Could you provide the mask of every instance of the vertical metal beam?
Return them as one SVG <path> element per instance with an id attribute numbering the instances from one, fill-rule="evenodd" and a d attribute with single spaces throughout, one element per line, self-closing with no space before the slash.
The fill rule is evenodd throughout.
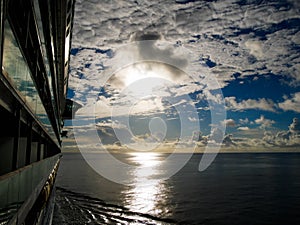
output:
<path id="1" fill-rule="evenodd" d="M 12 170 L 16 170 L 18 167 L 18 155 L 19 145 L 20 131 L 21 123 L 20 118 L 20 114 L 21 110 L 19 106 L 18 105 L 15 111 L 15 115 L 14 138 L 13 149 L 12 166 Z"/>
<path id="2" fill-rule="evenodd" d="M 27 133 L 27 139 L 26 154 L 26 165 L 29 165 L 30 163 L 31 156 L 31 152 L 32 136 L 32 122 L 31 118 L 28 122 L 27 127 L 28 132 Z"/>
<path id="3" fill-rule="evenodd" d="M 37 161 L 40 161 L 41 159 L 41 151 L 42 139 L 41 135 L 42 137 L 42 133 L 40 132 L 39 132 L 38 136 L 38 140 L 37 155 Z"/>
<path id="4" fill-rule="evenodd" d="M 0 3 L 0 64 L 1 74 L 2 72 L 2 60 L 3 50 L 4 30 L 4 22 L 5 8 L 5 4 L 6 0 L 1 0 Z"/>
<path id="5" fill-rule="evenodd" d="M 48 156 L 49 143 L 48 140 L 47 140 L 44 145 L 44 158 L 47 158 Z"/>

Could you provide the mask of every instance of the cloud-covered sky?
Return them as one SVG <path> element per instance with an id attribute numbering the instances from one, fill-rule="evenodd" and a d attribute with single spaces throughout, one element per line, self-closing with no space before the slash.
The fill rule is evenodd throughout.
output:
<path id="1" fill-rule="evenodd" d="M 193 141 L 198 147 L 214 141 L 214 134 L 225 126 L 223 146 L 237 150 L 252 148 L 271 150 L 277 148 L 300 147 L 300 99 L 300 3 L 296 0 L 215 0 L 211 1 L 183 0 L 148 1 L 142 0 L 77 0 L 75 9 L 68 97 L 83 105 L 76 115 L 81 121 L 73 125 L 87 136 L 91 130 L 96 129 L 102 144 L 114 147 L 130 143 L 163 143 L 169 147 L 174 145 L 179 137 L 188 147 Z M 220 116 L 222 106 L 227 114 Z M 90 143 L 83 138 L 81 143 Z M 184 128 L 186 133 L 180 133 Z"/>

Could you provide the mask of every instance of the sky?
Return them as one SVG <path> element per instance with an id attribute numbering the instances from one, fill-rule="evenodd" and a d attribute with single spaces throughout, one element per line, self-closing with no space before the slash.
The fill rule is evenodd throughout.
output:
<path id="1" fill-rule="evenodd" d="M 66 121 L 65 128 L 69 130 L 69 138 L 64 140 L 65 149 L 75 148 L 74 136 L 80 148 L 96 150 L 102 148 L 122 150 L 153 151 L 160 149 L 202 149 L 208 146 L 222 147 L 224 151 L 276 151 L 300 150 L 300 3 L 296 0 L 278 0 L 274 1 L 254 0 L 167 0 L 163 1 L 127 0 L 76 0 L 71 54 L 68 97 L 83 106 L 77 111 L 73 121 Z"/>

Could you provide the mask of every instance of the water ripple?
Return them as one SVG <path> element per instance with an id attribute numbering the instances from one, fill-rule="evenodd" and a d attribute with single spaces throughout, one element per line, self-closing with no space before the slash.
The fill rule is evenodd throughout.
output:
<path id="1" fill-rule="evenodd" d="M 107 203 L 100 199 L 94 198 L 78 193 L 76 193 L 60 187 L 56 187 L 56 198 L 55 215 L 53 223 L 58 225 L 61 224 L 73 224 L 71 225 L 80 224 L 176 224 L 176 221 L 166 218 L 161 218 L 153 216 L 149 214 L 142 213 L 131 211 L 128 208 L 117 205 Z"/>

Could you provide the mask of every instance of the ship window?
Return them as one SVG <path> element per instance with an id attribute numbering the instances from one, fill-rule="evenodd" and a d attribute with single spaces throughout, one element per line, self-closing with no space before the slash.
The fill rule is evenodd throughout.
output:
<path id="1" fill-rule="evenodd" d="M 20 92 L 24 99 L 26 103 L 32 110 L 35 114 L 36 108 L 36 103 L 38 96 L 35 86 L 31 78 L 30 72 L 29 68 L 22 55 L 17 42 L 9 25 L 8 21 L 5 22 L 4 31 L 3 64 L 4 70 L 8 76 L 8 78 L 16 89 Z"/>
<path id="2" fill-rule="evenodd" d="M 26 93 L 24 82 L 27 78 L 28 72 L 29 72 L 25 62 L 24 61 L 21 53 L 18 46 L 8 22 L 6 20 L 5 24 L 4 33 L 3 58 L 3 62 L 2 63 L 4 71 L 8 74 L 10 79 L 12 79 L 13 83 L 14 83 L 15 87 L 25 95 Z"/>
<path id="3" fill-rule="evenodd" d="M 35 15 L 36 20 L 37 24 L 38 31 L 41 49 L 45 67 L 49 85 L 52 100 L 54 100 L 54 97 L 52 85 L 52 79 L 50 69 L 49 61 L 47 56 L 46 43 L 44 34 L 44 30 L 43 26 L 41 13 L 38 0 L 34 0 L 33 3 Z"/>
<path id="4" fill-rule="evenodd" d="M 7 20 L 5 21 L 4 32 L 3 57 L 2 66 L 3 64 L 4 73 L 7 77 L 10 82 L 20 94 L 26 104 L 37 117 L 40 121 L 45 127 L 51 137 L 56 140 L 55 134 L 52 127 L 44 107 L 40 98 L 38 92 L 32 79 L 30 71 L 28 65 L 24 59 L 17 42 L 15 38 L 11 28 Z"/>

